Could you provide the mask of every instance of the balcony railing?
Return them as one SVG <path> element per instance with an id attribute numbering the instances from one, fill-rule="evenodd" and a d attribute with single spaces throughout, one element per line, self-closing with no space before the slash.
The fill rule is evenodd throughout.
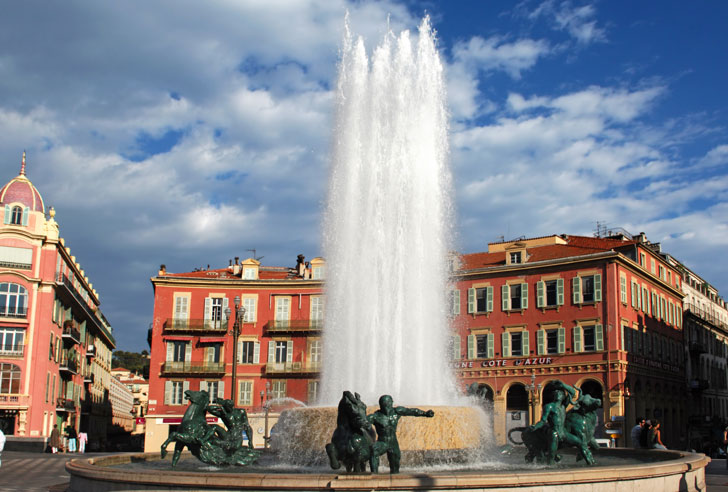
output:
<path id="1" fill-rule="evenodd" d="M 310 332 L 317 332 L 322 330 L 323 326 L 323 320 L 271 320 L 264 325 L 265 330 L 270 333 Z"/>
<path id="2" fill-rule="evenodd" d="M 76 344 L 79 344 L 81 338 L 80 331 L 73 327 L 73 326 L 69 324 L 64 327 L 62 333 L 62 338 L 67 341 L 70 341 Z"/>
<path id="3" fill-rule="evenodd" d="M 95 347 L 93 344 L 89 344 L 86 350 L 86 355 L 88 358 L 92 358 L 95 357 Z"/>
<path id="4" fill-rule="evenodd" d="M 12 307 L 2 306 L 0 309 L 0 317 L 17 318 L 23 318 L 21 319 L 27 318 L 27 306 L 16 306 Z"/>
<path id="5" fill-rule="evenodd" d="M 228 320 L 191 319 L 169 318 L 164 321 L 163 328 L 165 332 L 209 332 L 217 334 L 224 334 L 228 328 Z"/>
<path id="6" fill-rule="evenodd" d="M 223 362 L 216 363 L 212 362 L 202 363 L 178 362 L 168 362 L 163 363 L 162 372 L 166 374 L 200 374 L 204 375 L 213 374 L 221 374 L 225 372 L 225 363 Z"/>
<path id="7" fill-rule="evenodd" d="M 76 410 L 76 405 L 74 401 L 70 399 L 59 397 L 56 401 L 56 410 L 64 412 L 72 412 Z"/>
<path id="8" fill-rule="evenodd" d="M 307 363 L 297 362 L 288 362 L 284 363 L 270 363 L 266 364 L 266 375 L 285 374 L 308 374 L 320 372 L 320 363 L 311 362 Z"/>
<path id="9" fill-rule="evenodd" d="M 702 308 L 691 303 L 684 303 L 684 309 L 689 312 L 698 317 L 712 324 L 717 327 L 728 329 L 728 325 L 722 320 L 713 314 Z"/>
<path id="10" fill-rule="evenodd" d="M 62 373 L 65 372 L 72 374 L 78 374 L 78 366 L 76 361 L 68 359 L 63 359 L 60 364 L 59 368 Z"/>
<path id="11" fill-rule="evenodd" d="M 24 349 L 25 345 L 23 344 L 17 344 L 13 345 L 7 344 L 9 345 L 0 345 L 0 357 L 22 357 L 24 353 Z"/>
<path id="12" fill-rule="evenodd" d="M 84 383 L 88 383 L 93 384 L 95 380 L 95 376 L 93 373 L 89 373 L 89 374 L 84 375 Z"/>

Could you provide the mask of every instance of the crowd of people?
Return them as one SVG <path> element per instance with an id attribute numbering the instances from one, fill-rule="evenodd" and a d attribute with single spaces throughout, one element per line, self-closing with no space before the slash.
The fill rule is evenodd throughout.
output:
<path id="1" fill-rule="evenodd" d="M 661 425 L 658 419 L 646 420 L 640 417 L 636 419 L 636 425 L 632 428 L 631 433 L 632 446 L 636 448 L 651 449 L 658 449 L 667 450 L 666 446 L 663 444 L 661 436 Z"/>
<path id="2" fill-rule="evenodd" d="M 49 445 L 52 453 L 64 452 L 73 453 L 85 453 L 85 447 L 88 440 L 88 436 L 86 432 L 77 433 L 76 429 L 71 424 L 64 429 L 64 436 L 61 436 L 57 423 L 51 432 Z"/>

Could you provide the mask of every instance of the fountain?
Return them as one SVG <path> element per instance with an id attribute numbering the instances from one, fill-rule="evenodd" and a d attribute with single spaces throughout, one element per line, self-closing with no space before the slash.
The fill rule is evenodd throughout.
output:
<path id="1" fill-rule="evenodd" d="M 447 260 L 453 223 L 443 68 L 429 21 L 423 20 L 416 43 L 406 31 L 398 36 L 388 33 L 369 59 L 362 41 L 345 34 L 337 91 L 335 130 L 329 199 L 324 220 L 324 248 L 327 259 L 327 302 L 321 406 L 296 408 L 282 412 L 272 444 L 276 454 L 266 453 L 257 464 L 242 468 L 211 469 L 192 460 L 182 460 L 176 472 L 152 453 L 72 461 L 66 466 L 72 477 L 70 490 L 325 490 L 417 490 L 510 489 L 516 486 L 555 490 L 644 488 L 666 490 L 703 490 L 705 456 L 670 451 L 606 450 L 597 454 L 601 466 L 548 468 L 523 463 L 524 452 L 481 454 L 488 430 L 482 427 L 482 411 L 466 404 L 447 366 L 448 321 L 445 296 L 448 275 Z M 403 454 L 402 474 L 339 474 L 328 469 L 324 448 L 336 426 L 336 404 L 344 390 L 357 391 L 365 402 L 375 403 L 381 394 L 391 394 L 399 404 L 434 410 L 435 418 L 403 418 L 398 435 Z"/>

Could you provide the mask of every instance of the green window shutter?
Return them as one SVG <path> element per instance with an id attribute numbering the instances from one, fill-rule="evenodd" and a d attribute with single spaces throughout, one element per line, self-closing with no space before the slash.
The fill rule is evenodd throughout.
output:
<path id="1" fill-rule="evenodd" d="M 580 278 L 578 277 L 574 277 L 572 282 L 573 294 L 573 303 L 576 304 L 580 304 L 581 302 L 581 297 Z"/>
<path id="2" fill-rule="evenodd" d="M 574 352 L 583 352 L 582 341 L 582 328 L 579 326 L 575 326 L 573 332 Z"/>
<path id="3" fill-rule="evenodd" d="M 530 354 L 530 348 L 529 333 L 526 329 L 522 333 L 522 352 L 523 356 L 528 357 Z"/>
<path id="4" fill-rule="evenodd" d="M 627 303 L 626 281 L 625 277 L 620 275 L 620 301 L 623 303 Z"/>
<path id="5" fill-rule="evenodd" d="M 510 346 L 510 333 L 506 332 L 505 331 L 502 335 L 502 356 L 504 357 L 508 357 L 511 355 Z"/>
<path id="6" fill-rule="evenodd" d="M 476 350 L 476 336 L 471 334 L 472 335 L 468 335 L 467 340 L 467 358 L 469 359 L 473 359 L 475 358 Z"/>
<path id="7" fill-rule="evenodd" d="M 557 305 L 563 305 L 564 303 L 564 283 L 563 279 L 559 278 L 558 280 L 557 278 Z"/>
<path id="8" fill-rule="evenodd" d="M 267 362 L 270 363 L 274 363 L 275 361 L 275 342 L 273 341 L 269 341 L 268 344 L 268 357 Z"/>
<path id="9" fill-rule="evenodd" d="M 205 381 L 201 381 L 200 384 L 200 391 L 207 391 L 209 394 L 209 382 Z"/>
<path id="10" fill-rule="evenodd" d="M 494 334 L 490 333 L 488 333 L 486 338 L 487 344 L 487 357 L 489 358 L 493 358 L 495 357 L 494 346 Z"/>
<path id="11" fill-rule="evenodd" d="M 602 294 L 601 275 L 597 273 L 594 277 L 594 297 L 595 301 L 601 301 L 602 299 Z"/>
<path id="12" fill-rule="evenodd" d="M 470 314 L 475 312 L 476 308 L 476 293 L 474 288 L 469 288 L 468 291 L 468 313 Z"/>
<path id="13" fill-rule="evenodd" d="M 190 385 L 189 381 L 184 381 L 183 384 L 183 395 L 185 391 L 189 390 Z M 183 400 L 184 402 L 184 397 Z"/>
<path id="14" fill-rule="evenodd" d="M 621 349 L 626 351 L 625 341 L 625 337 L 626 331 L 628 329 L 626 326 L 622 325 L 621 328 L 621 346 L 620 344 Z"/>
<path id="15" fill-rule="evenodd" d="M 9 205 L 5 205 L 4 222 L 5 225 L 10 224 L 11 220 L 11 214 L 12 212 Z"/>
<path id="16" fill-rule="evenodd" d="M 521 286 L 521 309 L 527 309 L 528 307 L 528 284 L 526 283 L 522 283 Z"/>
<path id="17" fill-rule="evenodd" d="M 461 339 L 459 335 L 456 335 L 452 337 L 453 352 L 452 356 L 454 360 L 459 360 L 461 357 Z"/>
<path id="18" fill-rule="evenodd" d="M 226 311 L 229 306 L 229 299 L 226 297 L 224 297 L 223 300 L 221 317 L 222 323 L 226 323 L 227 322 L 227 318 Z"/>
<path id="19" fill-rule="evenodd" d="M 187 342 L 185 345 L 185 362 L 188 363 L 191 361 L 191 355 L 192 351 L 191 342 Z"/>
<path id="20" fill-rule="evenodd" d="M 165 382 L 164 403 L 166 405 L 171 405 L 172 385 L 173 385 L 172 381 L 167 381 Z"/>
<path id="21" fill-rule="evenodd" d="M 492 286 L 488 286 L 487 288 L 486 286 L 486 311 L 488 312 L 492 312 L 493 310 L 493 288 Z"/>
<path id="22" fill-rule="evenodd" d="M 537 330 L 536 335 L 537 333 L 537 354 L 540 355 L 544 355 L 546 351 L 545 348 L 545 330 Z"/>
<path id="23" fill-rule="evenodd" d="M 501 291 L 502 289 L 502 310 L 507 312 L 510 308 L 510 289 L 508 285 L 503 285 Z"/>
<path id="24" fill-rule="evenodd" d="M 207 321 L 211 319 L 211 311 L 212 299 L 208 297 L 209 298 L 205 298 L 204 303 L 204 321 L 205 319 Z"/>
<path id="25" fill-rule="evenodd" d="M 25 226 L 29 225 L 28 224 L 28 219 L 30 210 L 29 207 L 25 207 L 23 211 L 22 221 L 22 225 Z"/>
<path id="26" fill-rule="evenodd" d="M 604 349 L 603 326 L 600 324 L 596 324 L 595 327 L 595 340 L 596 350 L 599 351 L 603 351 Z"/>
<path id="27" fill-rule="evenodd" d="M 260 362 L 260 342 L 255 342 L 254 344 L 254 348 L 253 363 L 257 364 L 258 363 Z"/>
<path id="28" fill-rule="evenodd" d="M 565 331 L 566 333 L 565 327 L 559 327 L 558 330 L 558 353 L 563 354 L 561 353 L 565 353 L 565 340 L 566 336 Z"/>
<path id="29" fill-rule="evenodd" d="M 172 342 L 167 342 L 166 345 L 166 361 L 173 361 L 173 357 L 174 343 Z"/>
<path id="30" fill-rule="evenodd" d="M 459 315 L 460 313 L 460 292 L 458 289 L 454 289 L 453 291 L 452 289 L 452 314 L 455 315 Z"/>
<path id="31" fill-rule="evenodd" d="M 218 389 L 217 398 L 222 399 L 224 399 L 225 398 L 224 389 L 225 384 L 224 381 L 219 381 L 218 384 Z"/>
<path id="32" fill-rule="evenodd" d="M 291 363 L 293 358 L 293 342 L 294 341 L 290 340 L 285 343 L 287 343 L 286 356 L 286 361 L 287 363 Z"/>
<path id="33" fill-rule="evenodd" d="M 541 308 L 545 306 L 545 282 L 541 281 L 536 282 L 537 302 L 537 308 Z"/>

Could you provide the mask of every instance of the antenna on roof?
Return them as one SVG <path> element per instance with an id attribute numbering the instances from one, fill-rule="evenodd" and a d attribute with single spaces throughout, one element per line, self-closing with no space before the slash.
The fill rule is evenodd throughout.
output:
<path id="1" fill-rule="evenodd" d="M 599 221 L 596 221 L 596 228 L 594 232 L 594 236 L 599 238 L 603 238 L 609 236 L 609 232 L 607 228 L 607 223 Z"/>
<path id="2" fill-rule="evenodd" d="M 257 257 L 256 254 L 256 249 L 247 249 L 246 251 L 252 252 L 253 254 L 253 258 L 257 261 L 259 261 L 265 257 L 263 256 Z"/>

